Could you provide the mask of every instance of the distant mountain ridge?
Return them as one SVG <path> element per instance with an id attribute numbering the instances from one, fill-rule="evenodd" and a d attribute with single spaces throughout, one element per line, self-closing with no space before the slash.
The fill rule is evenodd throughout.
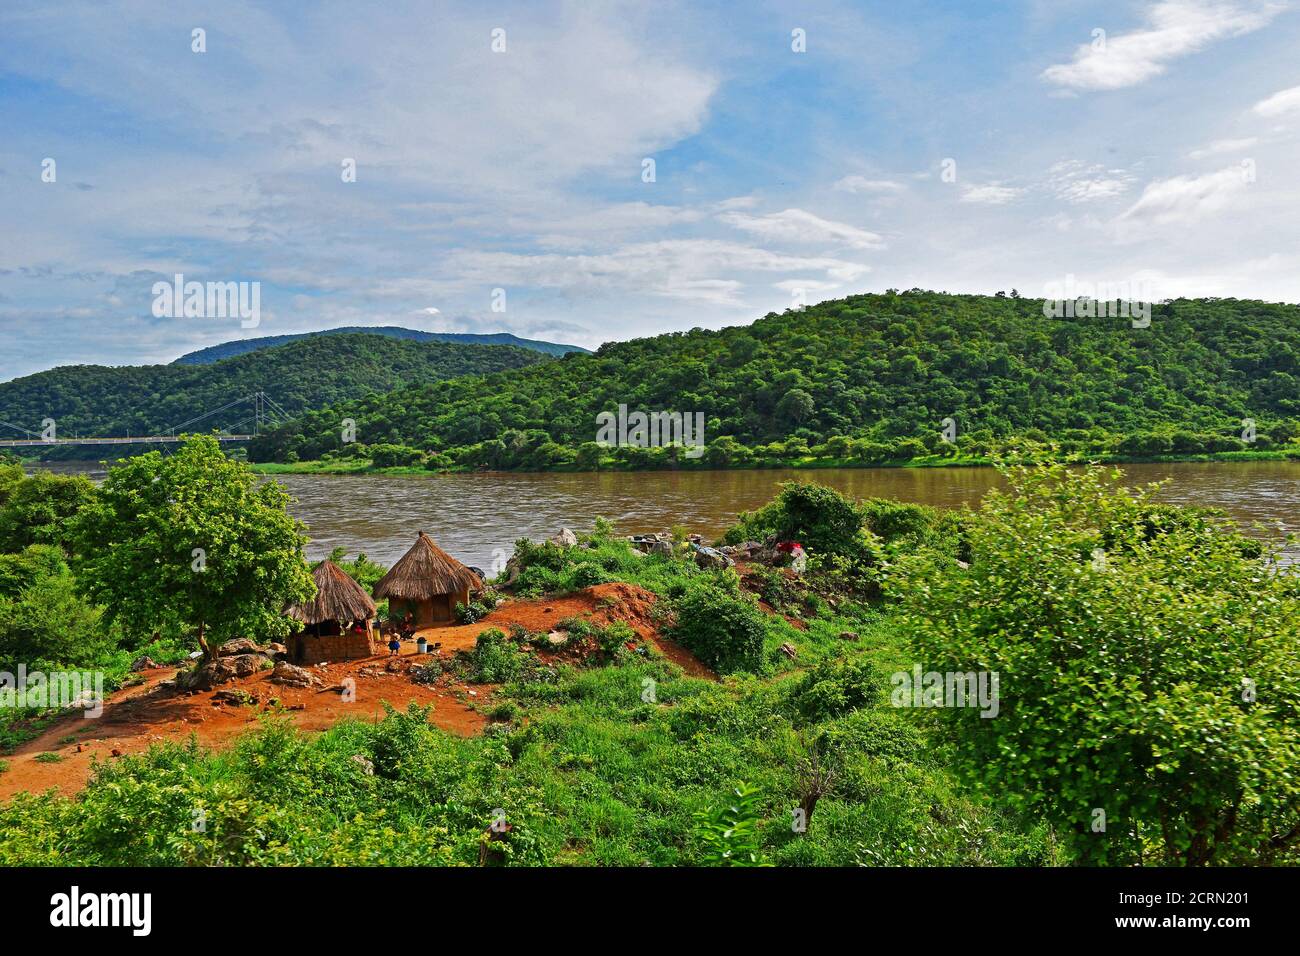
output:
<path id="1" fill-rule="evenodd" d="M 266 348 L 274 347 L 306 338 L 344 334 L 374 334 L 396 339 L 423 342 L 435 341 L 454 344 L 515 346 L 558 357 L 571 352 L 590 354 L 590 350 L 577 346 L 521 338 L 510 333 L 465 333 L 431 332 L 392 326 L 377 327 L 353 326 L 308 332 L 230 341 L 191 352 L 173 360 L 172 365 L 203 365 Z"/>
<path id="2" fill-rule="evenodd" d="M 466 376 L 475 376 L 559 361 L 550 355 L 514 346 L 408 341 L 363 332 L 329 337 L 312 336 L 207 364 L 130 366 L 63 366 L 0 384 L 0 422 L 14 423 L 32 433 L 46 417 L 56 420 L 59 437 L 157 435 L 200 416 L 206 416 L 192 430 L 226 429 L 237 432 L 246 426 L 252 410 L 247 402 L 222 410 L 227 405 L 261 390 L 290 415 L 373 394 L 383 394 L 400 387 Z M 23 437 L 13 428 L 2 431 L 3 437 Z"/>

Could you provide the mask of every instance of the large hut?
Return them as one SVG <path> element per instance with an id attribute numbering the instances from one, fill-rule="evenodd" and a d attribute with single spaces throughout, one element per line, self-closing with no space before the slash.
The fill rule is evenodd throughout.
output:
<path id="1" fill-rule="evenodd" d="M 422 530 L 411 548 L 372 589 L 376 599 L 388 598 L 389 604 L 388 620 L 399 623 L 409 612 L 416 627 L 421 628 L 453 623 L 455 604 L 468 604 L 471 591 L 481 590 L 482 582 L 477 574 L 438 547 Z"/>
<path id="2" fill-rule="evenodd" d="M 291 662 L 305 664 L 370 657 L 376 652 L 371 623 L 376 611 L 376 604 L 359 584 L 336 564 L 327 558 L 312 570 L 317 592 L 311 601 L 290 606 L 285 613 L 305 624 L 304 630 L 291 637 L 287 648 Z"/>

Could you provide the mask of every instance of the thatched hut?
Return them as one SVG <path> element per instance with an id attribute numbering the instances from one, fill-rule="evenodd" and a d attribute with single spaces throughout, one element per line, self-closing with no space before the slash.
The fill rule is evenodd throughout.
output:
<path id="1" fill-rule="evenodd" d="M 321 562 L 312 571 L 318 593 L 310 602 L 290 606 L 285 613 L 305 624 L 304 630 L 291 637 L 287 648 L 291 661 L 302 664 L 369 657 L 376 652 L 371 622 L 376 612 L 376 604 L 360 585 L 336 564 L 328 559 Z"/>
<path id="2" fill-rule="evenodd" d="M 375 599 L 389 599 L 389 620 L 399 622 L 409 612 L 417 628 L 453 623 L 455 603 L 468 604 L 471 591 L 481 590 L 482 582 L 478 575 L 438 547 L 422 530 L 411 549 L 378 581 L 373 590 Z"/>

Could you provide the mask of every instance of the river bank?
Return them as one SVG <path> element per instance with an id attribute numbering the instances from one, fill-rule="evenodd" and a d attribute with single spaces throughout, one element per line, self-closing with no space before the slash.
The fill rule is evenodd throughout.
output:
<path id="1" fill-rule="evenodd" d="M 727 466 L 681 460 L 672 468 L 639 468 L 623 465 L 594 468 L 580 468 L 572 465 L 542 469 L 514 469 L 511 474 L 630 473 L 681 472 L 801 470 L 910 468 L 914 469 L 994 467 L 997 462 L 991 457 L 930 455 L 911 459 L 867 463 L 851 458 L 822 458 L 808 457 L 781 459 Z M 411 476 L 437 474 L 472 474 L 495 473 L 465 466 L 429 468 L 414 466 L 375 466 L 367 459 L 316 460 L 286 463 L 278 462 L 251 463 L 252 470 L 265 475 L 365 475 Z M 1144 456 L 1106 455 L 1081 459 L 1108 464 L 1157 464 L 1223 462 L 1300 461 L 1300 446 L 1278 449 Z"/>

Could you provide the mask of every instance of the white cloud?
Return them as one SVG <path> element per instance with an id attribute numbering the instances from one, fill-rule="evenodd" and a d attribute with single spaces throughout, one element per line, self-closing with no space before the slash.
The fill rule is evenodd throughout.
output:
<path id="1" fill-rule="evenodd" d="M 836 190 L 855 194 L 860 193 L 896 193 L 902 191 L 905 187 L 901 184 L 892 180 L 871 179 L 858 175 L 850 175 L 842 178 L 834 183 L 832 188 Z"/>
<path id="2" fill-rule="evenodd" d="M 1100 165 L 1090 165 L 1077 160 L 1071 160 L 1055 164 L 1049 171 L 1049 186 L 1058 198 L 1076 204 L 1112 199 L 1128 191 L 1134 180 L 1133 175 L 1125 170 L 1108 168 Z"/>
<path id="3" fill-rule="evenodd" d="M 1260 116 L 1272 118 L 1300 110 L 1300 85 L 1282 90 L 1255 104 L 1251 111 Z"/>
<path id="4" fill-rule="evenodd" d="M 757 217 L 738 212 L 726 212 L 719 216 L 720 221 L 769 241 L 783 241 L 801 243 L 837 243 L 864 250 L 884 248 L 884 240 L 878 234 L 846 224 L 821 218 L 804 210 L 793 208 Z"/>
<path id="5" fill-rule="evenodd" d="M 1149 8 L 1146 28 L 1113 36 L 1106 36 L 1078 46 L 1071 62 L 1048 67 L 1040 76 L 1043 80 L 1068 90 L 1081 91 L 1114 90 L 1139 84 L 1165 72 L 1170 61 L 1198 51 L 1215 41 L 1248 33 L 1265 26 L 1288 5 L 1288 0 L 1277 2 L 1219 2 L 1215 0 L 1163 0 Z"/>
<path id="6" fill-rule="evenodd" d="M 1155 181 L 1147 185 L 1139 199 L 1121 217 L 1121 222 L 1130 224 L 1181 225 L 1189 224 L 1230 206 L 1246 189 L 1248 181 L 1241 167 L 1234 166 L 1212 173 L 1199 176 L 1181 176 Z"/>
<path id="7" fill-rule="evenodd" d="M 746 273 L 819 273 L 836 282 L 854 281 L 870 271 L 864 264 L 831 257 L 805 257 L 778 253 L 740 243 L 709 239 L 683 239 L 629 244 L 600 255 L 526 254 L 469 250 L 456 253 L 446 262 L 446 273 L 457 275 L 457 283 L 472 287 L 517 286 L 564 290 L 571 293 L 607 293 L 648 295 L 721 304 L 738 304 Z M 412 286 L 401 282 L 404 291 L 427 290 L 442 285 L 436 280 Z"/>
<path id="8" fill-rule="evenodd" d="M 1022 194 L 1023 190 L 1015 187 L 1009 187 L 995 184 L 973 185 L 967 184 L 963 188 L 959 202 L 992 205 L 1002 205 L 1012 201 Z"/>
<path id="9" fill-rule="evenodd" d="M 1188 155 L 1190 159 L 1201 159 L 1228 153 L 1239 153 L 1244 150 L 1252 148 L 1259 143 L 1259 139 L 1255 137 L 1232 139 L 1221 139 L 1213 141 L 1207 145 L 1191 151 Z"/>

